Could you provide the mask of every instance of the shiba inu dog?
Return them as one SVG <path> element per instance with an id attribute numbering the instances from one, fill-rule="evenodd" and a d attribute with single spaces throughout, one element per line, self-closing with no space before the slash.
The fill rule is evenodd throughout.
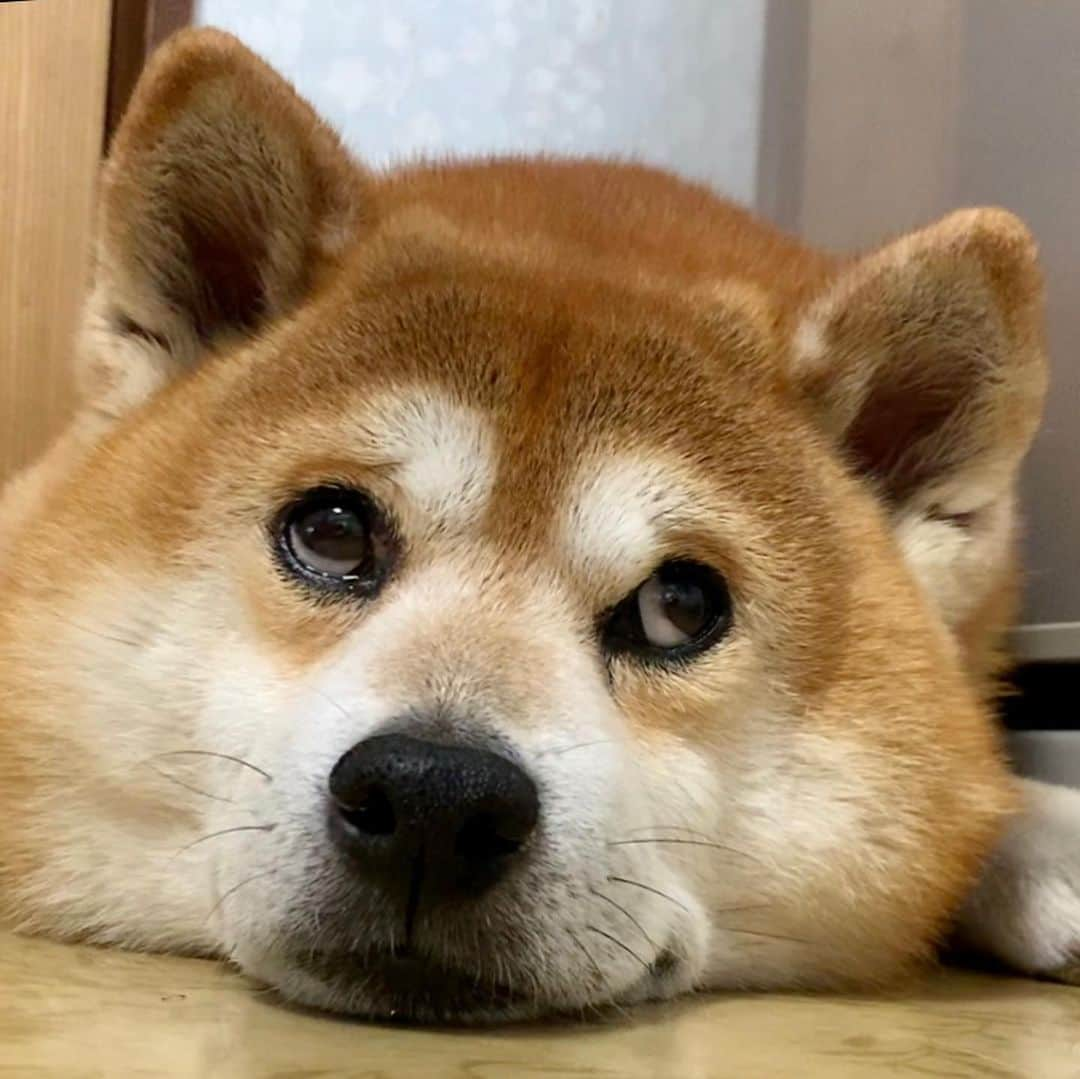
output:
<path id="1" fill-rule="evenodd" d="M 78 359 L 82 404 L 67 433 L 4 493 L 0 526 L 0 900 L 8 925 L 57 937 L 224 957 L 291 999 L 324 1008 L 425 1019 L 501 1019 L 665 997 L 698 988 L 877 986 L 927 961 L 950 929 L 1025 970 L 1066 976 L 1080 940 L 1080 800 L 1072 793 L 1014 781 L 1003 760 L 991 707 L 1016 590 L 1014 487 L 1045 393 L 1039 270 L 1028 232 L 1004 210 L 967 210 L 858 258 L 813 253 L 701 188 L 641 166 L 593 161 L 506 159 L 365 171 L 283 80 L 229 36 L 201 29 L 177 35 L 151 63 L 113 145 L 102 179 L 100 233 Z"/>

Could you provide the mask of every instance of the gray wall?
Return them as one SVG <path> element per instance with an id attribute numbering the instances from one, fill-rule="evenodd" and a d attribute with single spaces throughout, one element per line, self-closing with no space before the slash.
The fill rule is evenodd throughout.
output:
<path id="1" fill-rule="evenodd" d="M 1027 620 L 1031 623 L 1080 623 L 1080 4 L 1017 5 L 1009 0 L 979 0 L 969 13 L 964 52 L 964 89 L 957 126 L 955 190 L 962 201 L 1003 203 L 1022 215 L 1036 234 L 1047 274 L 1048 325 L 1052 379 L 1045 424 L 1026 470 L 1029 568 Z"/>
<path id="2" fill-rule="evenodd" d="M 760 206 L 786 226 L 830 248 L 861 248 L 963 205 L 1000 204 L 1023 216 L 1039 241 L 1046 275 L 1052 386 L 1043 428 L 1025 470 L 1027 592 L 1019 649 L 1032 658 L 1080 658 L 1080 3 L 1025 4 L 1010 0 L 905 0 L 904 4 L 876 5 L 871 18 L 864 0 L 773 0 L 765 53 L 766 106 L 759 180 Z"/>

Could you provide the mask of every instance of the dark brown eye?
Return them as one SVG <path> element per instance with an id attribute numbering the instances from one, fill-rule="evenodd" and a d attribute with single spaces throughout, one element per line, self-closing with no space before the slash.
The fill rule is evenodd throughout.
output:
<path id="1" fill-rule="evenodd" d="M 725 635 L 732 623 L 732 602 L 726 583 L 721 575 L 709 567 L 690 561 L 671 561 L 663 564 L 611 612 L 604 628 L 604 645 L 610 652 L 632 652 L 659 657 L 684 657 L 704 649 Z"/>
<path id="2" fill-rule="evenodd" d="M 345 488 L 323 487 L 308 491 L 284 513 L 279 529 L 279 542 L 290 568 L 317 582 L 337 587 L 377 583 L 387 572 L 391 552 L 389 526 L 373 501 L 363 493 Z"/>

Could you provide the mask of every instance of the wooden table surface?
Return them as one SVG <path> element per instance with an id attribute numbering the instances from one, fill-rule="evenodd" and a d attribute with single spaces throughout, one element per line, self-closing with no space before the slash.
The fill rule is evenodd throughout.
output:
<path id="1" fill-rule="evenodd" d="M 203 961 L 134 955 L 0 935 L 0 1075 L 21 1077 L 260 1076 L 289 1077 L 405 1077 L 483 1079 L 550 1076 L 685 1079 L 805 1076 L 1080 1077 L 1080 990 L 1019 979 L 953 972 L 934 975 L 903 993 L 883 998 L 736 995 L 703 997 L 671 1005 L 642 1008 L 628 1018 L 610 1022 L 465 1031 L 439 1031 L 373 1025 L 292 1011 L 221 966 Z"/>

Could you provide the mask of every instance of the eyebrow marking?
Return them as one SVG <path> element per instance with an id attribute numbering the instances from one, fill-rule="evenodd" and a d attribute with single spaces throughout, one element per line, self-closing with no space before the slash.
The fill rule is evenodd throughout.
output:
<path id="1" fill-rule="evenodd" d="M 636 455 L 624 455 L 599 463 L 594 460 L 583 465 L 571 486 L 569 502 L 562 529 L 562 544 L 576 571 L 585 574 L 603 574 L 607 576 L 642 575 L 651 568 L 665 525 L 688 516 L 696 500 L 685 478 L 677 467 Z"/>
<path id="2" fill-rule="evenodd" d="M 482 515 L 493 490 L 495 472 L 494 435 L 490 424 L 480 411 L 454 401 L 438 391 L 424 390 L 403 396 L 388 395 L 371 409 L 371 418 L 365 425 L 380 454 L 389 460 L 389 477 L 402 488 L 408 498 L 425 514 L 444 526 L 460 526 Z"/>

